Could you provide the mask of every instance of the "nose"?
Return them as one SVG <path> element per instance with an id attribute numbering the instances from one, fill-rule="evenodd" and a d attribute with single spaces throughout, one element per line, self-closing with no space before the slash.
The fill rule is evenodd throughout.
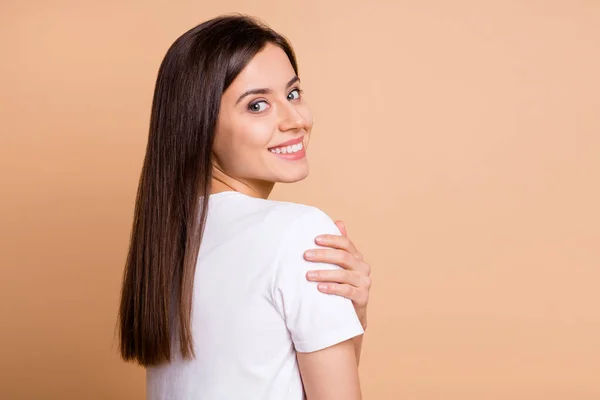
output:
<path id="1" fill-rule="evenodd" d="M 279 128 L 282 133 L 289 130 L 298 130 L 306 128 L 306 119 L 293 104 L 288 103 L 286 104 L 284 103 L 280 108 L 280 115 L 281 119 Z"/>

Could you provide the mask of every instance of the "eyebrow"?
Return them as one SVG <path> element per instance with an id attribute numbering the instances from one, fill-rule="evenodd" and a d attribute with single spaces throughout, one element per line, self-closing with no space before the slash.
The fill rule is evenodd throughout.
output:
<path id="1" fill-rule="evenodd" d="M 268 94 L 272 92 L 272 90 L 267 88 L 259 88 L 255 89 L 251 89 L 243 93 L 238 99 L 235 104 L 236 105 L 241 102 L 243 98 L 250 95 L 261 94 Z M 286 89 L 293 85 L 294 83 L 299 82 L 300 82 L 300 78 L 298 76 L 294 76 L 286 85 Z"/>

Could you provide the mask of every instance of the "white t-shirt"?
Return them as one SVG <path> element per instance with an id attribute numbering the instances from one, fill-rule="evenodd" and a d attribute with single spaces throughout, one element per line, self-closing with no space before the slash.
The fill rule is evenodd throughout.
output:
<path id="1" fill-rule="evenodd" d="M 295 352 L 312 352 L 328 347 L 364 333 L 350 299 L 319 292 L 315 283 L 306 280 L 306 272 L 310 270 L 341 268 L 335 265 L 309 262 L 302 257 L 305 250 L 318 247 L 313 240 L 320 234 L 340 234 L 338 228 L 325 213 L 316 208 L 298 204 L 253 198 L 237 192 L 223 192 L 210 196 L 208 216 L 195 274 L 192 319 L 195 359 L 187 362 L 181 359 L 177 335 L 172 336 L 172 363 L 146 369 L 147 400 L 299 400 L 305 398 Z"/>

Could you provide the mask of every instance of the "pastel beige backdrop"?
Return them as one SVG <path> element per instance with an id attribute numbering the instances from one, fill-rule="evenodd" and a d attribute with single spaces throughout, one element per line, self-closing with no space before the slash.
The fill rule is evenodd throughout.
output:
<path id="1" fill-rule="evenodd" d="M 2 1 L 0 8 L 0 63 L 1 313 L 0 399 L 144 399 L 144 370 L 118 360 L 114 335 L 120 283 L 131 223 L 132 209 L 145 146 L 153 86 L 159 63 L 173 40 L 187 29 L 218 14 L 236 11 L 259 16 L 290 38 L 297 51 L 305 91 L 317 117 L 310 152 L 312 174 L 306 182 L 277 188 L 272 198 L 312 204 L 347 222 L 350 234 L 372 265 L 374 278 L 368 331 L 360 370 L 365 399 L 514 399 L 600 399 L 600 3 L 596 1 L 269 1 Z"/>

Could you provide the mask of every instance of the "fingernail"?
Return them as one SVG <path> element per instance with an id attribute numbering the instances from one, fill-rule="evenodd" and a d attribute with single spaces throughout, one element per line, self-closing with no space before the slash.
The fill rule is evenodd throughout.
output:
<path id="1" fill-rule="evenodd" d="M 315 252 L 310 250 L 308 251 L 306 251 L 305 254 L 306 257 L 311 258 L 315 256 Z"/>
<path id="2" fill-rule="evenodd" d="M 323 290 L 324 291 L 328 289 L 328 285 L 326 284 L 319 284 L 318 287 L 319 290 Z"/>
<path id="3" fill-rule="evenodd" d="M 319 243 L 326 243 L 327 239 L 324 237 L 319 236 L 319 237 L 316 238 L 316 242 Z"/>
<path id="4" fill-rule="evenodd" d="M 316 278 L 317 277 L 317 273 L 313 271 L 310 271 L 307 273 L 307 277 L 310 279 Z"/>

